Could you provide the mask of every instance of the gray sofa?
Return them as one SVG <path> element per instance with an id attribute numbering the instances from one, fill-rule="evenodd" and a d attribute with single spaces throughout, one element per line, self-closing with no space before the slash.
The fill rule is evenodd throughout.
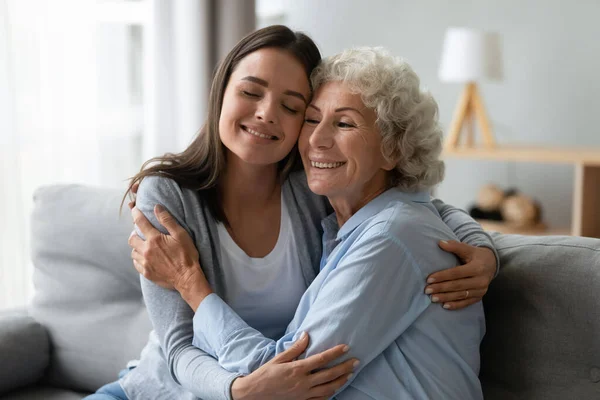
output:
<path id="1" fill-rule="evenodd" d="M 36 294 L 27 310 L 0 313 L 0 399 L 79 399 L 103 384 L 115 379 L 128 360 L 138 356 L 151 328 L 143 303 L 137 274 L 131 265 L 127 239 L 133 227 L 127 210 L 120 218 L 118 208 L 122 194 L 118 191 L 70 185 L 43 187 L 36 192 L 32 224 L 32 258 L 35 266 L 34 279 Z M 494 238 L 501 257 L 502 268 L 485 299 L 487 333 L 482 346 L 482 364 L 481 375 L 486 399 L 600 399 L 600 249 L 600 240 L 574 237 L 531 237 L 495 234 Z"/>

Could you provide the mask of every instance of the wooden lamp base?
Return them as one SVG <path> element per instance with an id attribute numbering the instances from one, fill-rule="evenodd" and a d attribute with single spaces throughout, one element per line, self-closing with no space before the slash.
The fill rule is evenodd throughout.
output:
<path id="1" fill-rule="evenodd" d="M 474 118 L 476 118 L 483 137 L 483 143 L 486 148 L 492 148 L 496 146 L 495 139 L 490 127 L 490 123 L 485 110 L 482 99 L 478 92 L 476 83 L 470 81 L 466 86 L 461 95 L 451 123 L 448 136 L 445 144 L 446 148 L 457 148 L 463 126 L 465 126 L 467 132 L 466 143 L 466 147 L 473 147 L 475 142 L 474 127 Z"/>

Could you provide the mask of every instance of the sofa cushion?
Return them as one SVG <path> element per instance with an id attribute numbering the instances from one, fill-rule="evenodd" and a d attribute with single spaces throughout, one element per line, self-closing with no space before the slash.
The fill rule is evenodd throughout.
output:
<path id="1" fill-rule="evenodd" d="M 14 389 L 36 383 L 43 375 L 49 363 L 49 342 L 47 333 L 45 328 L 31 317 L 24 311 L 2 311 L 0 317 L 0 395 Z"/>
<path id="2" fill-rule="evenodd" d="M 559 399 L 572 398 L 585 399 L 600 398 L 600 257 L 600 240 L 588 238 L 559 236 L 540 237 L 494 234 L 495 243 L 501 259 L 501 270 L 484 299 L 487 324 L 487 332 L 482 345 L 482 357 L 481 378 L 486 399 Z"/>
<path id="3" fill-rule="evenodd" d="M 124 367 L 128 360 L 138 357 L 143 346 L 147 341 L 151 327 L 142 298 L 138 274 L 132 266 L 127 240 L 133 226 L 128 209 L 119 217 L 119 207 L 123 191 L 102 189 L 76 185 L 55 185 L 38 189 L 34 196 L 31 245 L 34 270 L 35 293 L 30 312 L 33 317 L 47 328 L 52 346 L 50 365 L 46 376 L 47 382 L 55 386 L 84 391 L 93 391 L 104 384 L 117 378 L 118 371 Z"/>
<path id="4" fill-rule="evenodd" d="M 29 388 L 13 392 L 10 393 L 2 397 L 2 400 L 80 400 L 87 394 L 83 393 L 79 393 L 67 390 L 45 386 L 34 386 Z"/>

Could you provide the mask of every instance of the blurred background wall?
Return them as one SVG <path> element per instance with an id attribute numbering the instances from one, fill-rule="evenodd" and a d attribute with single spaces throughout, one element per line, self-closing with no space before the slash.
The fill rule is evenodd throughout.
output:
<path id="1" fill-rule="evenodd" d="M 326 57 L 351 46 L 383 46 L 411 63 L 423 83 L 438 100 L 441 123 L 446 131 L 463 85 L 440 82 L 438 71 L 445 31 L 449 27 L 471 27 L 500 33 L 504 58 L 504 81 L 497 83 L 480 82 L 480 88 L 498 143 L 600 147 L 600 100 L 600 0 L 451 0 L 0 0 L 0 308 L 24 305 L 33 293 L 29 252 L 29 218 L 36 186 L 60 183 L 77 183 L 124 188 L 128 179 L 149 157 L 185 148 L 205 119 L 210 76 L 217 62 L 240 37 L 255 28 L 279 22 L 312 35 Z M 460 160 L 448 159 L 446 178 L 435 193 L 446 202 L 465 208 L 472 203 L 481 185 L 492 181 L 505 188 L 516 187 L 540 201 L 549 225 L 560 226 L 570 224 L 573 187 L 573 167 L 568 165 Z"/>
<path id="2" fill-rule="evenodd" d="M 422 0 L 418 1 L 398 0 L 305 0 L 286 2 L 286 22 L 294 28 L 306 31 L 314 38 L 326 56 L 352 46 L 384 46 L 410 63 L 439 103 L 441 124 L 447 129 L 463 86 L 441 82 L 437 75 L 445 31 L 449 27 L 462 26 L 499 32 L 502 36 L 504 60 L 504 81 L 497 83 L 480 83 L 480 89 L 498 142 L 502 144 L 521 143 L 564 146 L 600 147 L 600 15 L 600 2 L 595 0 L 568 1 L 564 0 Z M 458 160 L 448 159 L 446 178 L 437 191 L 437 196 L 449 203 L 465 208 L 473 201 L 479 188 L 487 182 L 494 182 L 505 187 L 516 187 L 541 201 L 548 225 L 570 225 L 573 182 L 573 167 L 568 165 Z"/>

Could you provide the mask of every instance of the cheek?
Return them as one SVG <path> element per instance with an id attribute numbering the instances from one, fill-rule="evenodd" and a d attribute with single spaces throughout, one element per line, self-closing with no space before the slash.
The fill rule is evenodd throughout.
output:
<path id="1" fill-rule="evenodd" d="M 226 108 L 223 106 L 219 119 L 219 136 L 222 142 L 230 142 L 229 137 L 232 137 L 232 132 L 230 118 Z"/>
<path id="2" fill-rule="evenodd" d="M 227 96 L 225 96 L 223 102 L 219 119 L 219 126 L 220 130 L 227 129 L 230 124 L 233 117 L 232 112 L 232 108 L 231 103 L 227 98 Z"/>
<path id="3" fill-rule="evenodd" d="M 294 143 L 298 141 L 301 132 L 303 121 L 303 119 L 297 117 L 295 118 L 291 118 L 285 121 L 285 129 L 286 137 L 293 141 Z"/>
<path id="4" fill-rule="evenodd" d="M 302 154 L 308 148 L 309 140 L 311 132 L 310 128 L 304 124 L 301 129 L 301 131 L 299 136 L 298 143 L 299 150 Z"/>
<path id="5" fill-rule="evenodd" d="M 348 161 L 348 173 L 355 176 L 359 175 L 369 177 L 372 175 L 373 171 L 378 170 L 382 159 L 380 148 L 378 145 L 366 142 L 363 139 L 353 141 L 352 145 L 347 147 Z"/>

